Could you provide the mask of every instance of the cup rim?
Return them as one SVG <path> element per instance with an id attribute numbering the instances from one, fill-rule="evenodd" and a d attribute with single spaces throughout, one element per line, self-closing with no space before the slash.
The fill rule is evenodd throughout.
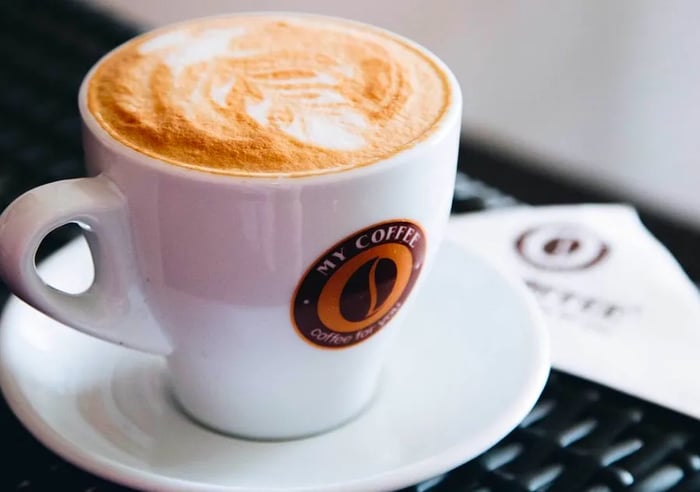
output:
<path id="1" fill-rule="evenodd" d="M 155 27 L 129 39 L 113 48 L 97 60 L 83 78 L 78 93 L 78 105 L 84 131 L 88 132 L 108 149 L 154 170 L 188 179 L 222 183 L 231 182 L 257 184 L 278 184 L 282 182 L 292 182 L 296 183 L 336 181 L 354 177 L 367 176 L 396 166 L 420 156 L 445 138 L 455 126 L 461 126 L 462 100 L 462 92 L 457 78 L 447 65 L 430 50 L 414 41 L 387 29 L 363 22 L 330 15 L 300 12 L 270 10 L 237 12 L 190 18 L 185 20 Z M 255 16 L 278 16 L 309 17 L 353 24 L 382 33 L 401 42 L 418 51 L 432 61 L 445 76 L 448 83 L 450 99 L 446 110 L 429 134 L 412 145 L 389 156 L 361 166 L 348 168 L 334 169 L 315 174 L 270 173 L 262 175 L 243 175 L 213 172 L 184 166 L 147 155 L 119 141 L 103 128 L 89 109 L 87 103 L 88 84 L 99 65 L 116 51 L 142 37 L 158 31 L 202 21 L 221 19 L 231 17 L 253 17 Z"/>

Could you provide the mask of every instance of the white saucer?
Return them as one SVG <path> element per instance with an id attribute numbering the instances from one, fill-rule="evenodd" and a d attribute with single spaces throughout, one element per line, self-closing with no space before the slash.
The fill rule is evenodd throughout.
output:
<path id="1" fill-rule="evenodd" d="M 480 454 L 501 439 L 525 417 L 541 392 L 549 370 L 548 337 L 536 306 L 518 280 L 512 279 L 461 247 L 445 244 L 420 298 L 413 306 L 389 360 L 379 396 L 371 408 L 359 418 L 337 430 L 311 438 L 287 442 L 253 442 L 226 437 L 197 426 L 175 408 L 165 387 L 162 359 L 121 348 L 81 334 L 51 320 L 12 297 L 0 322 L 0 384 L 7 400 L 18 417 L 40 441 L 67 460 L 98 475 L 138 489 L 192 491 L 338 491 L 398 489 L 434 477 Z M 40 266 L 43 278 L 66 289 L 87 283 L 92 275 L 87 248 L 81 239 L 64 248 Z"/>

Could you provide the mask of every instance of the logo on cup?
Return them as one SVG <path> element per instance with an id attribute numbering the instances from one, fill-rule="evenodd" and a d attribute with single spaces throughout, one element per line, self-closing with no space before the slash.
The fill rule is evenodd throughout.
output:
<path id="1" fill-rule="evenodd" d="M 566 271 L 586 269 L 601 261 L 608 254 L 609 248 L 593 231 L 578 224 L 549 224 L 530 229 L 523 233 L 516 241 L 516 248 L 521 257 L 530 264 L 538 268 L 548 270 Z"/>
<path id="2" fill-rule="evenodd" d="M 398 220 L 374 225 L 345 238 L 328 250 L 313 263 L 300 282 L 293 297 L 291 313 L 292 321 L 299 334 L 313 345 L 325 348 L 344 348 L 366 340 L 383 328 L 397 313 L 412 289 L 423 265 L 426 241 L 424 232 L 419 225 L 405 220 Z"/>

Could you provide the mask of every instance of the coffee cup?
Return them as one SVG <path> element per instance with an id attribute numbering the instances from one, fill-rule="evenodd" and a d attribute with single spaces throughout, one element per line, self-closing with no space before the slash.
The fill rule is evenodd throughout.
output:
<path id="1" fill-rule="evenodd" d="M 388 348 L 437 253 L 450 211 L 461 119 L 461 96 L 455 77 L 439 59 L 415 43 L 381 29 L 346 20 L 303 14 L 255 13 L 200 19 L 161 28 L 131 40 L 105 56 L 86 76 L 79 93 L 85 159 L 89 177 L 48 183 L 19 196 L 0 216 L 0 274 L 15 295 L 51 317 L 82 332 L 119 345 L 164 356 L 173 396 L 185 413 L 204 425 L 227 434 L 258 439 L 298 438 L 329 430 L 353 418 L 372 402 Z M 95 273 L 93 284 L 82 294 L 69 294 L 43 283 L 35 267 L 36 250 L 47 233 L 67 223 L 79 223 L 90 247 Z"/>

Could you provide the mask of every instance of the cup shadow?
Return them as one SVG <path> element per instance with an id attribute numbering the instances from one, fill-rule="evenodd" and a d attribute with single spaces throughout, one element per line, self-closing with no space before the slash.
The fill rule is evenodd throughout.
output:
<path id="1" fill-rule="evenodd" d="M 144 357 L 123 359 L 115 363 L 111 376 L 78 391 L 75 402 L 80 419 L 89 430 L 90 437 L 103 452 L 104 456 L 111 457 L 126 465 L 175 478 L 200 481 L 204 483 L 225 483 L 234 476 L 258 480 L 277 468 L 282 474 L 290 473 L 290 480 L 299 480 L 298 469 L 300 456 L 328 452 L 338 444 L 338 439 L 345 441 L 339 434 L 354 433 L 354 427 L 371 428 L 375 436 L 388 432 L 388 417 L 382 413 L 364 411 L 337 428 L 318 435 L 298 439 L 270 441 L 245 439 L 220 433 L 200 424 L 184 411 L 170 391 L 164 359 L 145 355 Z M 370 406 L 381 396 L 381 384 Z M 349 449 L 353 453 L 366 451 Z"/>

